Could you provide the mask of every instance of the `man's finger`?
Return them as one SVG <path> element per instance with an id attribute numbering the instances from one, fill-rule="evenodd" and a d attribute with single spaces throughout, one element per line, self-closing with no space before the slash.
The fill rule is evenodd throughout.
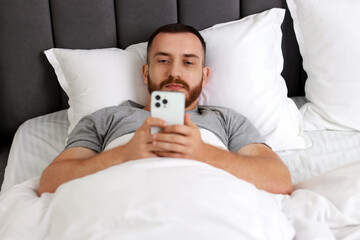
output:
<path id="1" fill-rule="evenodd" d="M 163 120 L 159 118 L 148 117 L 144 122 L 142 126 L 141 127 L 145 129 L 143 130 L 149 131 L 151 127 L 155 126 L 163 128 L 167 126 L 167 125 L 166 121 Z"/>
<path id="2" fill-rule="evenodd" d="M 190 114 L 186 113 L 185 115 L 184 124 L 188 126 L 197 128 L 197 126 L 191 119 Z"/>
<path id="3" fill-rule="evenodd" d="M 187 147 L 183 145 L 170 142 L 160 142 L 155 140 L 153 143 L 154 147 L 161 151 L 171 152 L 182 153 L 187 152 Z"/>
<path id="4" fill-rule="evenodd" d="M 184 158 L 184 155 L 180 153 L 170 152 L 162 151 L 158 151 L 160 152 L 155 152 L 156 155 L 160 157 L 164 157 L 177 158 Z"/>
<path id="5" fill-rule="evenodd" d="M 180 134 L 158 133 L 152 135 L 152 141 L 163 142 L 170 142 L 178 144 L 185 145 L 187 144 L 187 138 Z"/>
<path id="6" fill-rule="evenodd" d="M 191 128 L 190 126 L 180 125 L 171 125 L 169 126 L 164 128 L 162 132 L 163 133 L 170 133 L 179 134 L 185 136 L 191 133 Z"/>

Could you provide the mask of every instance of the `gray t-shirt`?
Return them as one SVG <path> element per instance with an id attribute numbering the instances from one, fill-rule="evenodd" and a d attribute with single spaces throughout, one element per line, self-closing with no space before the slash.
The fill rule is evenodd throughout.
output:
<path id="1" fill-rule="evenodd" d="M 127 134 L 135 132 L 143 123 L 146 118 L 150 117 L 150 111 L 143 110 L 143 106 L 131 101 L 127 101 L 117 106 L 109 107 L 96 111 L 96 112 L 81 119 L 69 136 L 65 149 L 73 147 L 85 147 L 99 152 L 103 151 L 108 144 L 115 139 Z M 258 131 L 247 118 L 236 112 L 228 108 L 209 106 L 199 106 L 193 110 L 186 112 L 190 114 L 192 120 L 199 128 L 203 128 L 208 130 L 215 134 L 224 144 L 230 151 L 235 152 L 247 145 L 253 143 L 265 143 L 264 138 L 260 136 Z"/>

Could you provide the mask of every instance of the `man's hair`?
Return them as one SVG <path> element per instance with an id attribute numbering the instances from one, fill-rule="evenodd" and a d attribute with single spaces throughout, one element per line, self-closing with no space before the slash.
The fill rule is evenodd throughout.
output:
<path id="1" fill-rule="evenodd" d="M 165 25 L 157 29 L 150 37 L 148 41 L 147 52 L 147 61 L 149 64 L 149 52 L 153 41 L 156 36 L 160 33 L 191 33 L 195 35 L 200 41 L 202 45 L 204 53 L 204 62 L 205 60 L 206 48 L 206 44 L 202 36 L 201 35 L 194 27 L 178 23 L 173 23 L 171 24 Z"/>

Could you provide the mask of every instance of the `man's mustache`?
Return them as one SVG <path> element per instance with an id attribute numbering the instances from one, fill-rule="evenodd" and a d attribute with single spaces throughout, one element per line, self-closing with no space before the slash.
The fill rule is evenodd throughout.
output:
<path id="1" fill-rule="evenodd" d="M 168 84 L 174 83 L 179 84 L 180 84 L 184 87 L 183 88 L 189 91 L 190 87 L 189 86 L 185 81 L 180 78 L 174 78 L 173 76 L 169 76 L 168 79 L 160 83 L 160 89 L 161 89 Z"/>

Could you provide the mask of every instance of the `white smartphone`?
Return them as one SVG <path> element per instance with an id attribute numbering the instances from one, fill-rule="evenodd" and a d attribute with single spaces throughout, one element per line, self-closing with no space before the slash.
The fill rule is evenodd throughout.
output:
<path id="1" fill-rule="evenodd" d="M 151 116 L 165 120 L 169 126 L 170 125 L 178 124 L 180 125 L 184 124 L 185 102 L 185 96 L 183 93 L 179 92 L 157 91 L 153 91 L 151 95 Z M 162 128 L 158 127 L 151 127 L 151 134 L 160 132 Z"/>

